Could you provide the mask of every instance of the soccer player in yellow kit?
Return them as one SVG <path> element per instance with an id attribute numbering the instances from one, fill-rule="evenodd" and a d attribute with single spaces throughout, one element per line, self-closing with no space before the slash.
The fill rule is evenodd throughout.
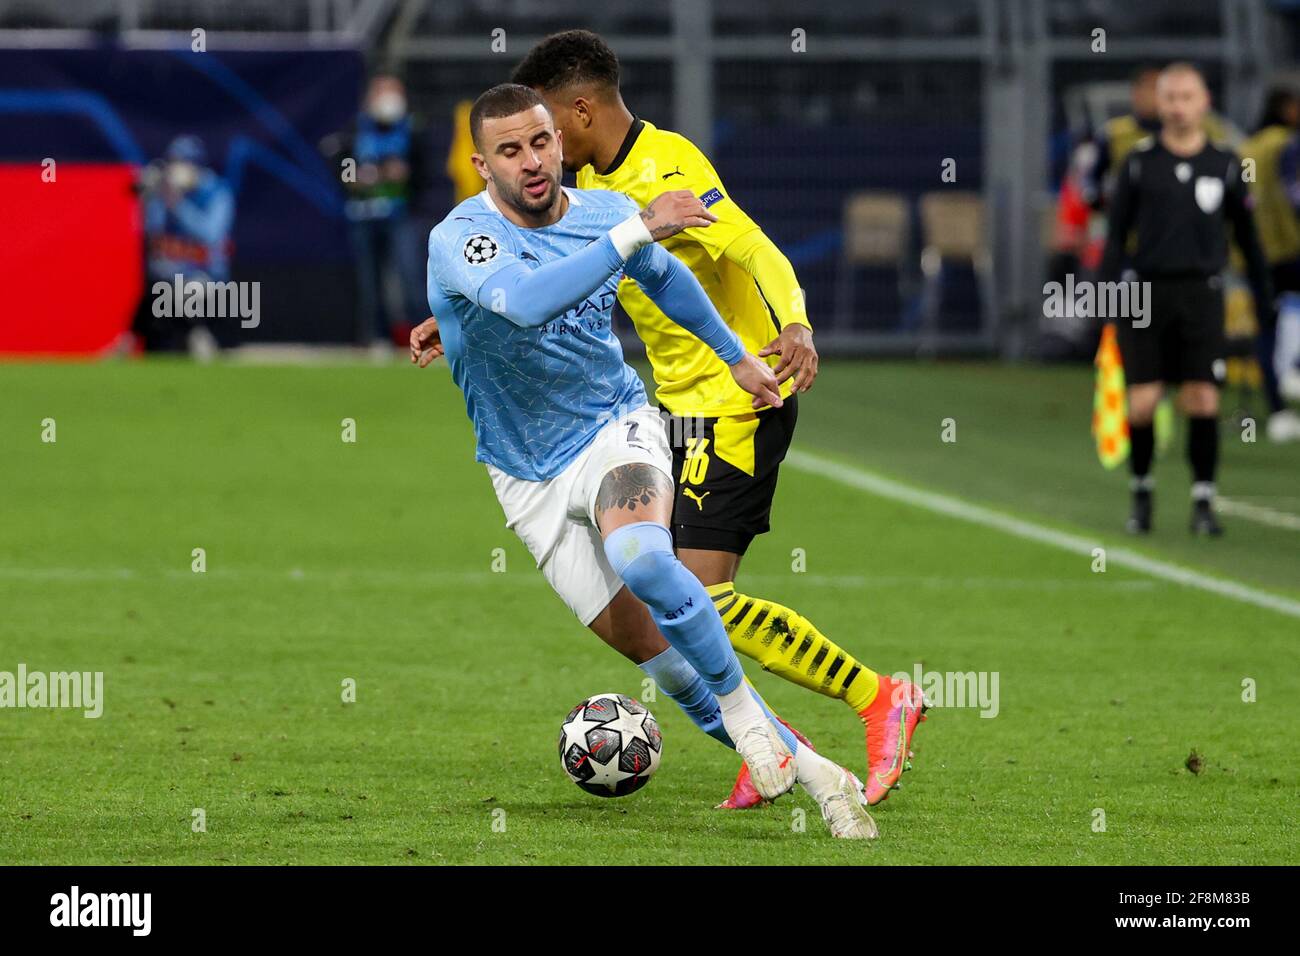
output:
<path id="1" fill-rule="evenodd" d="M 790 262 L 728 194 L 708 159 L 687 139 L 634 116 L 620 97 L 618 58 L 603 40 L 591 31 L 573 30 L 552 35 L 535 46 L 514 72 L 512 81 L 537 89 L 544 97 L 562 137 L 564 166 L 577 174 L 578 188 L 622 191 L 643 206 L 665 190 L 690 189 L 718 219 L 706 229 L 688 229 L 662 244 L 688 266 L 747 350 L 773 357 L 784 406 L 755 409 L 752 399 L 734 384 L 725 365 L 696 339 L 670 320 L 628 279 L 620 284 L 618 298 L 648 350 L 660 406 L 672 416 L 668 427 L 678 481 L 671 525 L 678 557 L 702 581 L 717 606 L 735 650 L 795 684 L 847 703 L 865 724 L 868 764 L 867 803 L 883 801 L 909 763 L 911 737 L 925 705 L 915 685 L 874 672 L 824 635 L 803 615 L 771 600 L 741 593 L 734 583 L 741 560 L 754 536 L 766 532 L 778 473 L 795 428 L 798 394 L 811 388 L 819 367 L 802 291 Z M 725 807 L 742 808 L 761 803 L 743 768 Z"/>

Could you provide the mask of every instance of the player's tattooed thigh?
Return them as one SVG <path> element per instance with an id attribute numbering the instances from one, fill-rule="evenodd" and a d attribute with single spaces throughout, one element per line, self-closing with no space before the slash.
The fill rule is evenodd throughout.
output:
<path id="1" fill-rule="evenodd" d="M 657 499 L 671 500 L 674 489 L 670 480 L 662 471 L 647 464 L 636 463 L 616 467 L 603 477 L 598 491 L 596 505 L 597 513 L 618 509 L 631 510 L 652 505 Z"/>

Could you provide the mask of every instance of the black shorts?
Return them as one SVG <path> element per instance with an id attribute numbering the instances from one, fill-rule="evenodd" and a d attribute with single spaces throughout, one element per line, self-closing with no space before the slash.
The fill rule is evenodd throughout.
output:
<path id="1" fill-rule="evenodd" d="M 770 408 L 752 414 L 719 418 L 694 418 L 668 417 L 667 426 L 673 453 L 676 488 L 672 522 L 675 544 L 679 548 L 721 551 L 743 555 L 754 537 L 769 530 L 769 518 L 780 466 L 790 445 L 797 420 L 797 397 L 789 396 L 779 410 Z"/>
<path id="2" fill-rule="evenodd" d="M 1116 326 L 1126 383 L 1130 385 L 1157 382 L 1180 383 L 1185 381 L 1221 383 L 1226 350 L 1224 301 L 1220 276 L 1145 279 L 1150 283 L 1146 328 L 1134 328 L 1133 319 L 1117 319 Z"/>

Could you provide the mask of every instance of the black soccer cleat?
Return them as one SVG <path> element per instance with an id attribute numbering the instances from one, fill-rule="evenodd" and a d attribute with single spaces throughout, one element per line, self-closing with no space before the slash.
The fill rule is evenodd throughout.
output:
<path id="1" fill-rule="evenodd" d="M 1194 501 L 1190 524 L 1190 532 L 1195 535 L 1218 536 L 1222 535 L 1223 531 L 1217 520 L 1210 499 L 1200 499 Z"/>
<path id="2" fill-rule="evenodd" d="M 1133 493 L 1132 509 L 1126 524 L 1126 530 L 1131 534 L 1148 534 L 1152 528 L 1152 493 L 1148 490 L 1138 490 Z"/>

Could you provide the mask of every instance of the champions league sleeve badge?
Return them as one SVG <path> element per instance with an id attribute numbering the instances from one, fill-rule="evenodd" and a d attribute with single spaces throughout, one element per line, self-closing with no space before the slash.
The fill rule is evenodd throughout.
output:
<path id="1" fill-rule="evenodd" d="M 492 237 L 483 234 L 479 234 L 470 237 L 465 243 L 462 254 L 467 263 L 474 266 L 487 264 L 496 258 L 499 252 L 499 245 Z"/>

